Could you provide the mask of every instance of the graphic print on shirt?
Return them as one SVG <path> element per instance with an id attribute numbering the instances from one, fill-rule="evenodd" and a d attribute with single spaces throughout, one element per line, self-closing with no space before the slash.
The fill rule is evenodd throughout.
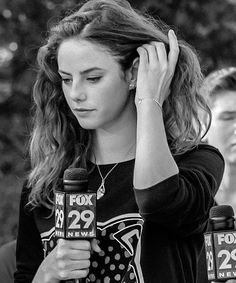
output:
<path id="1" fill-rule="evenodd" d="M 91 256 L 91 263 L 90 270 L 87 282 L 102 282 L 107 283 L 111 282 L 130 283 L 144 283 L 140 262 L 141 247 L 140 246 L 140 238 L 143 224 L 143 220 L 138 213 L 131 213 L 118 216 L 105 222 L 97 222 L 97 241 L 101 249 L 100 253 L 93 252 Z M 54 235 L 55 231 L 54 226 L 50 231 L 42 233 L 41 235 L 45 256 L 55 247 L 56 243 Z"/>
<path id="2" fill-rule="evenodd" d="M 143 220 L 139 214 L 134 213 L 132 214 L 125 214 L 111 219 L 103 223 L 98 221 L 97 225 L 98 243 L 102 251 L 98 254 L 94 252 L 91 257 L 91 264 L 89 278 L 91 282 L 103 282 L 107 283 L 109 282 L 140 283 L 144 282 L 140 264 L 140 256 L 141 252 L 140 245 L 140 238 L 143 224 Z"/>
<path id="3" fill-rule="evenodd" d="M 44 259 L 52 250 L 53 250 L 56 245 L 55 231 L 55 227 L 53 227 L 53 228 L 46 232 L 44 232 L 40 234 L 42 242 L 43 248 Z"/>

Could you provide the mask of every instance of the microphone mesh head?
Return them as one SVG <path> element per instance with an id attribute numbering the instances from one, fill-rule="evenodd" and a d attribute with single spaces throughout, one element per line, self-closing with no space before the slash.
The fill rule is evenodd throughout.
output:
<path id="1" fill-rule="evenodd" d="M 75 180 L 80 181 L 89 179 L 88 178 L 88 173 L 86 169 L 84 168 L 69 168 L 64 171 L 63 179 L 66 180 Z"/>
<path id="2" fill-rule="evenodd" d="M 209 217 L 211 218 L 224 217 L 228 218 L 226 217 L 234 217 L 234 213 L 233 208 L 229 205 L 218 205 L 220 206 L 215 206 L 210 209 L 210 215 Z"/>

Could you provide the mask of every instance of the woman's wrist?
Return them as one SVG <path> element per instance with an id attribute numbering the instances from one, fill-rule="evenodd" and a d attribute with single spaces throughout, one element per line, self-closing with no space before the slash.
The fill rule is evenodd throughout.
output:
<path id="1" fill-rule="evenodd" d="M 48 271 L 47 267 L 43 265 L 43 261 L 42 263 L 38 269 L 38 270 L 32 282 L 33 283 L 59 283 L 60 281 L 60 280 L 53 277 Z"/>
<path id="2" fill-rule="evenodd" d="M 163 110 L 161 104 L 156 99 L 150 98 L 138 98 L 137 102 L 136 103 L 136 107 L 138 112 L 148 112 L 153 111 L 157 113 L 157 112 L 162 114 L 163 113 L 162 110 Z"/>
<path id="3" fill-rule="evenodd" d="M 142 98 L 138 98 L 138 104 L 140 104 L 144 102 L 145 101 L 150 101 L 156 103 L 160 109 L 161 111 L 162 109 L 162 105 L 161 104 L 157 99 L 153 98 L 144 98 L 140 97 Z"/>

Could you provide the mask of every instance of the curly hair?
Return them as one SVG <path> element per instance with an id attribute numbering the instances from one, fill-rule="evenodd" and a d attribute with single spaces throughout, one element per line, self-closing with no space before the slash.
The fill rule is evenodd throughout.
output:
<path id="1" fill-rule="evenodd" d="M 71 38 L 82 39 L 105 47 L 121 66 L 122 72 L 132 66 L 133 61 L 138 55 L 136 48 L 151 41 L 159 41 L 164 43 L 167 51 L 169 51 L 168 34 L 169 27 L 164 23 L 138 11 L 132 8 L 126 0 L 89 0 L 78 9 L 62 19 L 55 25 L 50 28 L 49 34 L 46 44 L 38 50 L 38 74 L 33 93 L 35 109 L 34 126 L 30 143 L 30 149 L 32 169 L 29 175 L 28 184 L 31 188 L 30 203 L 35 207 L 41 205 L 53 208 L 52 194 L 60 180 L 62 172 L 69 166 L 75 163 L 86 167 L 86 157 L 91 150 L 91 132 L 82 128 L 74 117 L 67 104 L 62 90 L 60 77 L 58 73 L 57 56 L 58 48 L 65 39 Z M 199 107 L 208 113 L 210 111 L 204 99 L 198 92 L 203 78 L 198 58 L 194 49 L 182 40 L 179 40 L 180 53 L 171 86 L 171 93 L 163 105 L 163 114 L 167 137 L 172 154 L 180 154 L 194 147 L 201 141 L 202 127 L 198 114 Z"/>

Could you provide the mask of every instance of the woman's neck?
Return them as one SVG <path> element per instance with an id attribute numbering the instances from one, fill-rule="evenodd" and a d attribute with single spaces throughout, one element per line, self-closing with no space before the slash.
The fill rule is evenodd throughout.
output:
<path id="1" fill-rule="evenodd" d="M 93 151 L 92 149 L 93 154 L 90 158 L 92 162 L 99 164 L 108 164 L 120 162 L 129 160 L 135 158 L 136 130 L 136 119 L 132 117 L 129 121 L 121 126 L 117 126 L 111 129 L 98 129 L 93 132 L 92 141 L 93 139 Z"/>

